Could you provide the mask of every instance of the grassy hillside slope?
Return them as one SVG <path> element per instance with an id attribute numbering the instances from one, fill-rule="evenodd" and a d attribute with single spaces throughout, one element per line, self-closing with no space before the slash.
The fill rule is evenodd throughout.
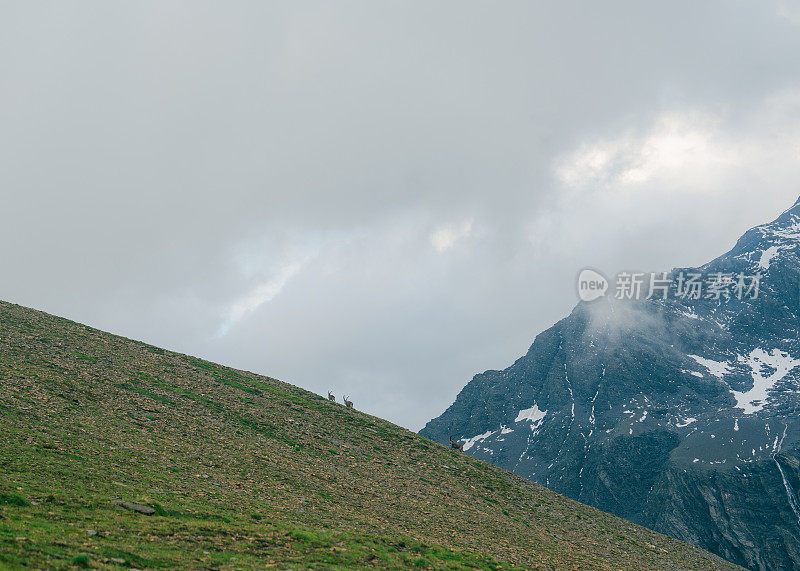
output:
<path id="1" fill-rule="evenodd" d="M 0 568 L 7 567 L 203 567 L 236 568 L 290 567 L 507 568 L 511 566 L 700 569 L 733 567 L 705 552 L 564 498 L 510 473 L 441 446 L 404 429 L 274 379 L 231 369 L 96 330 L 47 314 L 0 301 Z M 155 514 L 146 515 L 113 505 L 119 500 L 153 507 Z"/>

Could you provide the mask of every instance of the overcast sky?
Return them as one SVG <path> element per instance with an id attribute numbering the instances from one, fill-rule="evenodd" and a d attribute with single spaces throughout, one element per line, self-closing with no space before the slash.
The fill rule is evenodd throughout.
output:
<path id="1" fill-rule="evenodd" d="M 359 408 L 416 430 L 444 410 L 474 373 L 506 367 L 527 350 L 535 335 L 569 313 L 576 301 L 574 281 L 580 268 L 649 270 L 698 265 L 726 251 L 747 228 L 774 218 L 800 196 L 800 3 L 787 1 L 426 2 L 57 1 L 0 1 L 0 298 L 59 314 L 112 332 L 275 377 L 320 393 L 349 394 Z"/>

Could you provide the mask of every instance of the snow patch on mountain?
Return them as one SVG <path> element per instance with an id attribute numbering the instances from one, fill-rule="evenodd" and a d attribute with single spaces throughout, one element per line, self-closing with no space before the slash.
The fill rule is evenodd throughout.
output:
<path id="1" fill-rule="evenodd" d="M 496 435 L 506 435 L 514 432 L 514 430 L 503 425 L 499 429 L 492 431 L 491 430 L 484 433 L 465 440 L 463 440 L 463 450 L 466 451 L 472 448 L 477 444 L 486 440 Z M 494 441 L 499 442 L 505 441 L 502 438 L 498 438 Z M 493 454 L 493 450 L 486 449 L 492 454 Z"/>
<path id="2" fill-rule="evenodd" d="M 528 420 L 533 424 L 532 428 L 543 420 L 547 414 L 547 410 L 543 411 L 539 409 L 535 402 L 531 408 L 520 410 L 515 420 L 516 423 Z"/>
<path id="3" fill-rule="evenodd" d="M 714 376 L 720 379 L 722 379 L 724 375 L 730 372 L 730 366 L 726 363 L 704 358 L 699 356 L 690 354 L 688 356 L 707 369 Z"/>
<path id="4" fill-rule="evenodd" d="M 786 240 L 800 240 L 800 221 L 797 216 L 798 215 L 793 215 L 794 223 L 791 225 L 784 228 L 779 228 L 772 231 L 773 235 Z"/>
<path id="5" fill-rule="evenodd" d="M 772 259 L 776 257 L 779 253 L 781 249 L 779 246 L 771 246 L 762 252 L 760 259 L 758 263 L 759 267 L 765 270 L 769 269 Z"/>
<path id="6" fill-rule="evenodd" d="M 499 431 L 488 431 L 484 433 L 473 437 L 464 441 L 463 450 L 467 451 L 470 449 L 476 444 L 485 440 L 493 435 Z"/>
<path id="7" fill-rule="evenodd" d="M 744 363 L 750 368 L 754 384 L 750 390 L 742 392 L 738 391 L 732 391 L 737 402 L 736 407 L 744 410 L 745 414 L 751 414 L 761 411 L 769 395 L 769 391 L 780 381 L 786 377 L 794 368 L 800 365 L 800 360 L 792 357 L 789 354 L 774 348 L 770 354 L 758 347 L 748 355 L 739 357 L 740 361 Z M 764 367 L 775 370 L 772 374 L 764 375 Z"/>
<path id="8" fill-rule="evenodd" d="M 702 318 L 694 312 L 693 308 L 689 307 L 684 310 L 680 311 L 680 313 L 686 317 L 698 320 Z"/>

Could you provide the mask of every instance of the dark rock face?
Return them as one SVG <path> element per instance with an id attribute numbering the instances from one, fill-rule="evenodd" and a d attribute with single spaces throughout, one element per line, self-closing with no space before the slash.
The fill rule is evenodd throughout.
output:
<path id="1" fill-rule="evenodd" d="M 490 371 L 474 376 L 443 415 L 429 422 L 420 434 L 443 443 L 457 434 L 466 453 L 492 462 L 571 497 L 649 527 L 696 544 L 741 565 L 761 569 L 800 568 L 800 340 L 800 201 L 773 222 L 747 231 L 731 251 L 700 268 L 675 269 L 669 298 L 616 301 L 610 297 L 578 305 L 571 314 L 537 337 L 527 354 L 504 371 Z M 758 296 L 735 296 L 732 284 L 728 297 L 689 299 L 677 295 L 679 273 L 702 273 L 705 278 L 720 273 L 761 277 Z"/>

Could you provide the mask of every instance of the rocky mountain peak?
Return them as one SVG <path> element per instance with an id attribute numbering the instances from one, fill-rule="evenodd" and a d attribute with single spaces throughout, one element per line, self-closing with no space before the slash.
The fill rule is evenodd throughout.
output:
<path id="1" fill-rule="evenodd" d="M 580 305 L 567 317 L 537 336 L 528 353 L 507 369 L 478 374 L 464 388 L 450 408 L 424 428 L 421 434 L 446 443 L 450 435 L 459 435 L 466 453 L 499 465 L 588 504 L 696 544 L 740 564 L 755 568 L 800 567 L 800 342 L 797 335 L 800 324 L 800 200 L 773 221 L 747 231 L 731 251 L 701 267 L 673 269 L 667 296 L 618 301 L 613 295 Z M 702 282 L 696 296 L 686 289 L 689 278 Z"/>

